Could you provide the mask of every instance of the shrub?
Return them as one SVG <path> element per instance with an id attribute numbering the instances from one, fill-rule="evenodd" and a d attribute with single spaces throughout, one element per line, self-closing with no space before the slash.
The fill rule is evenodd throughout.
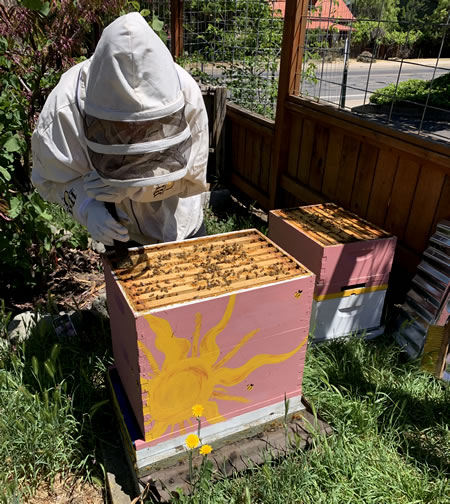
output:
<path id="1" fill-rule="evenodd" d="M 3 263 L 0 288 L 14 290 L 29 288 L 45 282 L 45 275 L 55 265 L 56 251 L 62 244 L 63 227 L 67 224 L 75 230 L 76 225 L 66 220 L 54 221 L 58 214 L 33 191 L 30 180 L 31 154 L 31 135 L 40 111 L 48 95 L 64 70 L 84 57 L 94 43 L 104 19 L 117 15 L 125 0 L 106 2 L 98 0 L 53 0 L 45 2 L 41 0 L 23 0 L 13 7 L 0 6 L 0 148 L 0 252 L 3 258 Z M 86 239 L 78 232 L 80 244 L 86 244 Z"/>
<path id="2" fill-rule="evenodd" d="M 417 79 L 412 79 L 399 83 L 398 86 L 391 84 L 374 92 L 369 99 L 371 103 L 379 105 L 389 105 L 393 102 L 411 102 L 417 104 L 424 104 L 428 101 L 429 105 L 450 110 L 450 72 L 430 81 L 425 81 Z"/>

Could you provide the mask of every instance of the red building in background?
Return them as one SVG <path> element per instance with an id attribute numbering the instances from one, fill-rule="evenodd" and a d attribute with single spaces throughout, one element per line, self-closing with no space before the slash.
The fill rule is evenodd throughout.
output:
<path id="1" fill-rule="evenodd" d="M 307 28 L 311 29 L 330 30 L 344 32 L 351 30 L 351 26 L 356 20 L 352 13 L 343 0 L 313 0 L 314 6 L 310 7 L 308 17 Z M 284 18 L 286 1 L 273 1 L 272 4 L 274 10 L 280 12 Z"/>

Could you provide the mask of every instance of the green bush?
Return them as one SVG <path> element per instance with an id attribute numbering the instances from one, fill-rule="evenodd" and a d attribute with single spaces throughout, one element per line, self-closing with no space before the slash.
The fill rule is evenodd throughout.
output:
<path id="1" fill-rule="evenodd" d="M 428 105 L 434 106 L 450 110 L 450 72 L 431 81 L 427 81 L 416 79 L 412 79 L 399 83 L 398 86 L 391 84 L 374 92 L 370 98 L 370 102 L 377 105 L 389 105 L 393 102 L 412 102 L 418 104 L 425 104 L 429 95 Z"/>
<path id="2" fill-rule="evenodd" d="M 124 5 L 125 0 L 116 0 L 105 3 L 98 0 L 64 0 L 49 3 L 42 0 L 19 0 L 17 5 L 10 7 L 0 5 L 0 221 L 0 253 L 3 259 L 0 274 L 0 289 L 11 294 L 20 292 L 24 295 L 36 286 L 44 286 L 47 274 L 55 267 L 57 257 L 63 244 L 75 247 L 85 247 L 87 243 L 87 233 L 70 218 L 55 210 L 54 205 L 44 202 L 33 189 L 30 179 L 31 165 L 31 136 L 37 119 L 47 97 L 58 81 L 62 72 L 78 61 L 91 50 L 103 22 L 118 14 Z M 72 232 L 70 238 L 65 237 L 64 229 Z"/>

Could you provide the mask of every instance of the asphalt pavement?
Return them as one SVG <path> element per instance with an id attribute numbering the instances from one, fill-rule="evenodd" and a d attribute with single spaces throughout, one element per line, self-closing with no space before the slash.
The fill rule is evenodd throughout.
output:
<path id="1" fill-rule="evenodd" d="M 376 90 L 384 87 L 389 84 L 413 79 L 428 80 L 438 77 L 450 71 L 450 57 L 439 61 L 436 69 L 436 59 L 423 59 L 396 61 L 378 61 L 372 64 L 359 62 L 351 59 L 348 69 L 345 106 L 351 108 L 369 103 L 370 95 Z M 316 83 L 306 80 L 302 83 L 301 93 L 329 102 L 339 104 L 344 68 L 343 62 L 333 62 L 327 63 L 315 62 L 316 66 L 315 72 L 318 82 Z"/>

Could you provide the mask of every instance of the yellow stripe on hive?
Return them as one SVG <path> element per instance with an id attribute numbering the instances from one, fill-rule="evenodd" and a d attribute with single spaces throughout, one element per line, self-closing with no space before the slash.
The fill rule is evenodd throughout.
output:
<path id="1" fill-rule="evenodd" d="M 366 287 L 345 290 L 340 292 L 336 293 L 314 296 L 314 301 L 320 301 L 339 298 L 346 297 L 353 295 L 357 295 L 366 293 L 373 292 L 380 290 L 386 290 L 388 286 L 387 284 L 381 284 L 381 285 Z"/>

